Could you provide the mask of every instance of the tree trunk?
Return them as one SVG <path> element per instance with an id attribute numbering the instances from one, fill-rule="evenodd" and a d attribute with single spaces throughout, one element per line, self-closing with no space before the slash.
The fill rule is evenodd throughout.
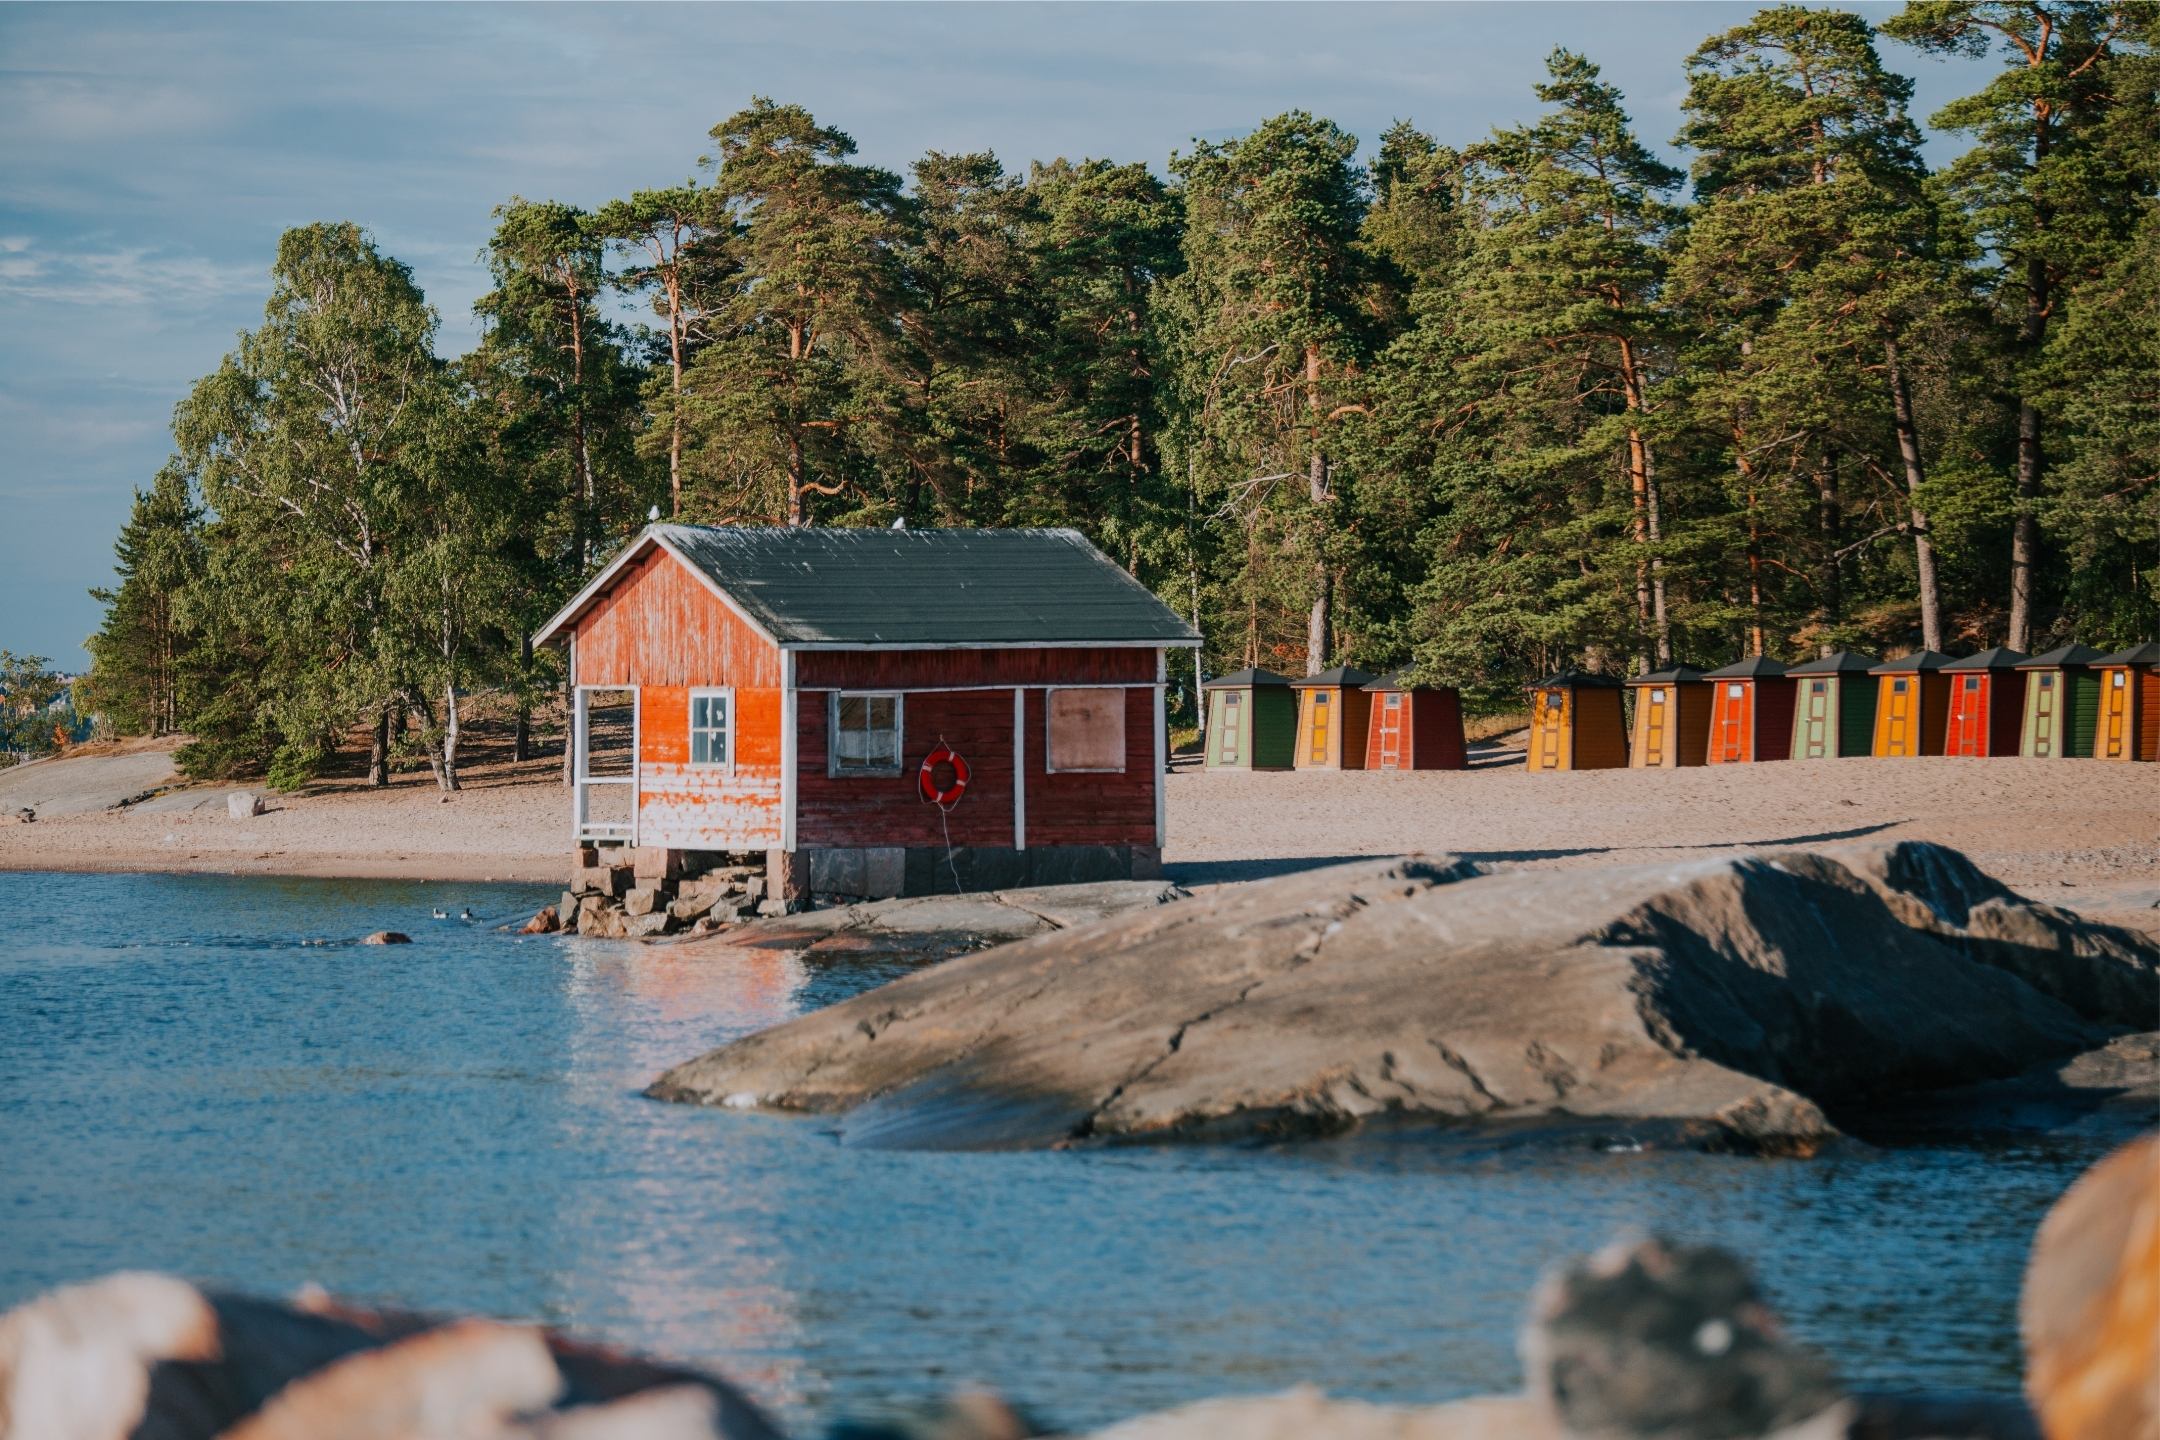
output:
<path id="1" fill-rule="evenodd" d="M 792 528 L 807 525 L 804 498 L 805 491 L 803 450 L 799 435 L 791 434 L 789 438 L 788 487 L 786 524 Z"/>
<path id="2" fill-rule="evenodd" d="M 1332 647 L 1332 602 L 1333 578 L 1325 553 L 1318 553 L 1314 563 L 1314 597 L 1308 619 L 1306 674 L 1315 674 L 1327 667 Z M 1316 552 L 1325 544 L 1325 526 L 1318 509 L 1327 502 L 1328 467 L 1325 456 L 1316 446 L 1311 456 L 1309 476 L 1310 497 L 1315 508 L 1314 533 Z"/>
<path id="3" fill-rule="evenodd" d="M 2039 544 L 2038 516 L 2034 508 L 2039 494 L 2042 462 L 2039 413 L 2029 399 L 2019 400 L 2016 491 L 2017 508 L 2013 524 L 2010 587 L 2010 615 L 2006 644 L 2010 649 L 2023 651 L 2030 650 L 2034 580 Z"/>
<path id="4" fill-rule="evenodd" d="M 372 731 L 367 784 L 373 788 L 385 788 L 389 785 L 390 709 L 385 705 L 378 710 Z"/>
<path id="5" fill-rule="evenodd" d="M 1648 438 L 1641 440 L 1644 483 L 1646 534 L 1653 551 L 1650 560 L 1651 616 L 1657 662 L 1660 667 L 1672 664 L 1671 632 L 1661 557 L 1654 552 L 1661 539 L 1661 502 L 1655 467 L 1654 452 Z"/>
<path id="6" fill-rule="evenodd" d="M 445 723 L 441 748 L 442 758 L 439 774 L 439 782 L 445 791 L 454 792 L 460 789 L 457 769 L 460 732 L 460 709 L 454 684 L 446 682 L 444 691 L 446 708 Z"/>
<path id="7" fill-rule="evenodd" d="M 1939 651 L 1943 648 L 1940 612 L 1940 597 L 1934 548 L 1928 518 L 1919 502 L 1925 475 L 1909 384 L 1902 369 L 1898 347 L 1894 341 L 1885 342 L 1886 373 L 1891 388 L 1895 428 L 1908 491 L 1910 522 L 1913 536 L 1924 648 Z"/>
<path id="8" fill-rule="evenodd" d="M 1818 506 L 1818 526 L 1823 549 L 1822 565 L 1818 583 L 1818 624 L 1827 636 L 1842 621 L 1842 561 L 1839 553 L 1842 537 L 1842 517 L 1839 472 L 1841 457 L 1835 446 L 1825 449 L 1822 465 L 1817 474 Z"/>
<path id="9" fill-rule="evenodd" d="M 671 382 L 673 402 L 670 420 L 669 473 L 672 518 L 679 519 L 682 511 L 682 486 L 681 473 L 682 427 L 681 404 L 684 365 L 683 354 L 684 328 L 680 276 L 670 274 L 666 287 L 670 310 Z"/>

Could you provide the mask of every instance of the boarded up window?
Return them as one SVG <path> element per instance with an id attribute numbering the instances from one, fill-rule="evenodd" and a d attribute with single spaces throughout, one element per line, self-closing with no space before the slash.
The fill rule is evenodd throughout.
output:
<path id="1" fill-rule="evenodd" d="M 831 775 L 892 775 L 900 772 L 902 739 L 901 698 L 893 694 L 841 694 L 835 694 L 832 703 L 828 770 Z"/>
<path id="2" fill-rule="evenodd" d="M 1125 767 L 1125 691 L 1111 688 L 1067 688 L 1048 691 L 1047 766 L 1051 772 L 1089 771 L 1122 772 Z"/>

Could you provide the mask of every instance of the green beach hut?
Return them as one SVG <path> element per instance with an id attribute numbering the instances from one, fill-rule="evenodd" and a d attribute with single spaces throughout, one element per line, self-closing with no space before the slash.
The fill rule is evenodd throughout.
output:
<path id="1" fill-rule="evenodd" d="M 1286 677 L 1262 668 L 1244 668 L 1207 682 L 1208 716 L 1204 747 L 1205 770 L 1287 770 L 1293 768 L 1298 721 L 1297 695 Z"/>
<path id="2" fill-rule="evenodd" d="M 2093 648 L 2074 643 L 2029 658 L 2016 667 L 2027 676 L 2019 754 L 2029 758 L 2091 758 L 2100 697 L 2100 679 L 2090 666 L 2103 655 Z"/>
<path id="3" fill-rule="evenodd" d="M 1795 686 L 1791 759 L 1871 755 L 1878 685 L 1870 673 L 1876 662 L 1872 657 L 1842 651 L 1790 667 L 1785 673 Z"/>

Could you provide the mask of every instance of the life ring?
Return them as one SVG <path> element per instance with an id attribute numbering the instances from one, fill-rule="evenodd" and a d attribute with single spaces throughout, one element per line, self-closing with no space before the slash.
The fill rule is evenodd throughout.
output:
<path id="1" fill-rule="evenodd" d="M 942 742 L 923 758 L 918 777 L 918 787 L 921 800 L 938 805 L 941 809 L 950 810 L 964 794 L 970 779 L 970 767 L 963 758 Z M 940 789 L 935 774 L 936 768 L 941 764 L 950 766 L 953 778 L 948 786 Z"/>

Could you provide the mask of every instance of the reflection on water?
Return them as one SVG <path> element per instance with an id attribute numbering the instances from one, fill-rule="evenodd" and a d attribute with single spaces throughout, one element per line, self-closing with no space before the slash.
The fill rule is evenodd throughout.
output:
<path id="1" fill-rule="evenodd" d="M 1723 1242 L 1753 1256 L 1793 1328 L 1829 1347 L 1856 1381 L 1880 1387 L 2009 1388 L 2016 1384 L 2015 1297 L 2029 1237 L 2045 1207 L 2092 1154 L 2075 1145 L 1920 1150 L 1785 1163 L 1696 1156 L 1466 1154 L 1411 1138 L 1286 1148 L 919 1156 L 840 1148 L 826 1125 L 649 1103 L 637 1093 L 665 1065 L 896 974 L 760 951 L 702 957 L 673 948 L 509 936 L 428 917 L 466 904 L 491 921 L 523 916 L 549 897 L 532 887 L 0 875 L 9 938 L 0 949 L 0 1303 L 119 1266 L 153 1267 L 273 1293 L 311 1279 L 355 1296 L 545 1320 L 725 1370 L 794 1423 L 983 1380 L 1074 1426 L 1207 1395 L 1315 1381 L 1342 1392 L 1393 1400 L 1432 1400 L 1514 1384 L 1513 1329 L 1540 1268 L 1634 1227 Z M 406 929 L 412 947 L 302 946 L 381 928 Z"/>

